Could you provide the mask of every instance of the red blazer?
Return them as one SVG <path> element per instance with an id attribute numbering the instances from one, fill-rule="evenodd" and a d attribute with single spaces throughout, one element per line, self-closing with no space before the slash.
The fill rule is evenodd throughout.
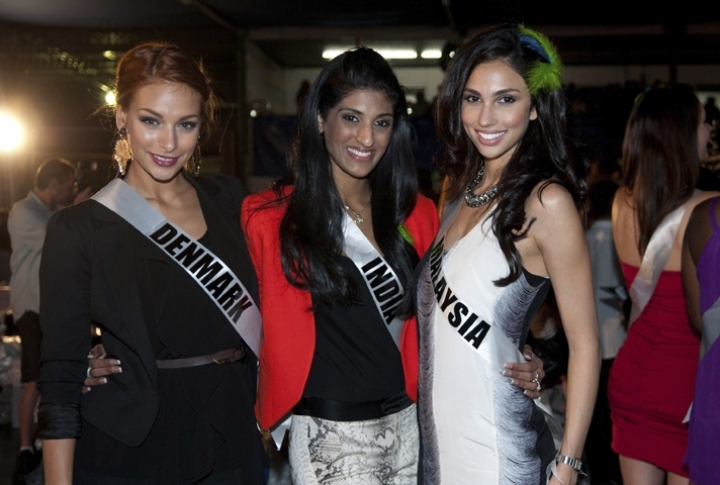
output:
<path id="1" fill-rule="evenodd" d="M 249 252 L 257 273 L 260 291 L 260 306 L 263 318 L 264 338 L 260 356 L 258 400 L 256 404 L 257 419 L 263 429 L 272 427 L 288 414 L 301 398 L 311 367 L 316 339 L 314 315 L 310 309 L 312 305 L 311 293 L 295 288 L 287 281 L 281 266 L 279 228 L 285 209 L 284 205 L 261 207 L 275 198 L 274 192 L 269 189 L 245 198 L 242 205 L 241 220 Z M 437 211 L 432 201 L 419 195 L 416 206 L 404 224 L 414 239 L 413 245 L 421 258 L 431 245 L 439 227 Z M 407 393 L 413 400 L 417 400 L 418 358 L 417 326 L 414 316 L 406 321 L 401 338 L 401 354 Z"/>

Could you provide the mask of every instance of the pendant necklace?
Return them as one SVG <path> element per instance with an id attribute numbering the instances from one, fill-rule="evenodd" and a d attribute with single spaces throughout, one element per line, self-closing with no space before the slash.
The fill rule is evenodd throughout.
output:
<path id="1" fill-rule="evenodd" d="M 354 217 L 350 217 L 357 226 L 365 220 L 362 218 L 362 213 L 366 210 L 369 205 L 372 195 L 371 191 L 368 199 L 359 213 L 350 208 L 347 204 L 342 204 L 346 211 L 352 212 L 356 216 Z"/>
<path id="2" fill-rule="evenodd" d="M 484 192 L 477 195 L 472 192 L 478 185 L 483 178 L 485 171 L 485 165 L 483 163 L 474 179 L 470 182 L 465 191 L 464 199 L 467 206 L 472 208 L 476 208 L 487 204 L 495 198 L 498 192 L 498 185 L 494 185 Z"/>

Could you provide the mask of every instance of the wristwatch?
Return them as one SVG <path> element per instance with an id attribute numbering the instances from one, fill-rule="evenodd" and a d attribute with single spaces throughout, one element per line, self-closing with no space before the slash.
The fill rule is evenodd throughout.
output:
<path id="1" fill-rule="evenodd" d="M 583 474 L 582 469 L 582 462 L 580 459 L 566 456 L 558 454 L 555 459 L 555 462 L 564 464 L 570 467 L 578 473 Z"/>

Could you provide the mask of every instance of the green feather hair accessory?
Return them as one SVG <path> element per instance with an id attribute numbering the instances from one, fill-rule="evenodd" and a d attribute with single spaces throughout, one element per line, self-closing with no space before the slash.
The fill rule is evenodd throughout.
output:
<path id="1" fill-rule="evenodd" d="M 525 27 L 524 25 L 519 25 L 521 36 L 520 40 L 522 47 L 536 52 L 543 60 L 537 61 L 531 66 L 526 75 L 526 81 L 531 95 L 534 95 L 541 91 L 552 91 L 561 89 L 562 62 L 554 45 L 546 36 L 541 33 Z"/>
<path id="2" fill-rule="evenodd" d="M 398 226 L 398 230 L 402 236 L 405 241 L 412 245 L 414 244 L 414 239 L 410 233 L 405 225 L 406 224 L 401 224 Z"/>

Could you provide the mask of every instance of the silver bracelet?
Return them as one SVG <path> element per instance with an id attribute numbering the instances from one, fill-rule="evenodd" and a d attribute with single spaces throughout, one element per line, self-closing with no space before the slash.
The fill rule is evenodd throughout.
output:
<path id="1" fill-rule="evenodd" d="M 566 456 L 558 454 L 555 459 L 555 462 L 564 464 L 570 467 L 575 471 L 580 474 L 585 475 L 582 470 L 582 462 L 580 459 Z"/>

